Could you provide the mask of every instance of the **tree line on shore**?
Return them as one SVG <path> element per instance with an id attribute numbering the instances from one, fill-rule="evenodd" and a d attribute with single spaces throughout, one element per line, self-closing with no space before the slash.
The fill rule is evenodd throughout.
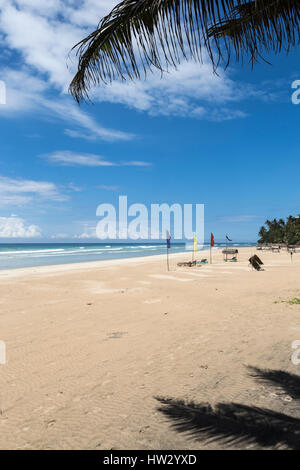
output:
<path id="1" fill-rule="evenodd" d="M 267 220 L 264 225 L 260 229 L 258 234 L 260 238 L 258 241 L 259 244 L 268 243 L 282 243 L 290 245 L 300 244 L 300 215 L 295 217 L 289 216 L 286 220 L 280 219 Z"/>

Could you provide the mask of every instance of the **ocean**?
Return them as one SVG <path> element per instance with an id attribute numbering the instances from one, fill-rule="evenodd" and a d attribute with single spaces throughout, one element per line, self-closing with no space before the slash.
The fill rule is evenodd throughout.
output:
<path id="1" fill-rule="evenodd" d="M 128 258 L 164 254 L 166 253 L 166 243 L 78 243 L 11 243 L 9 244 L 0 244 L 0 269 L 10 269 L 50 265 L 64 264 L 93 261 Z M 172 243 L 169 253 L 177 253 L 187 251 L 192 251 L 192 244 Z M 230 245 L 231 247 L 248 246 L 256 245 L 253 243 L 236 243 Z M 225 247 L 225 244 L 216 244 L 215 248 Z M 202 249 L 206 249 L 210 246 L 206 243 Z"/>

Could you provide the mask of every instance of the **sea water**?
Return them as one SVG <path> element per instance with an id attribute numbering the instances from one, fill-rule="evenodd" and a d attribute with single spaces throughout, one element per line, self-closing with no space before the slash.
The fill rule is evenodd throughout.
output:
<path id="1" fill-rule="evenodd" d="M 10 243 L 8 244 L 0 244 L 0 269 L 10 269 L 48 265 L 65 264 L 83 262 L 107 260 L 166 254 L 166 243 L 48 243 Z M 178 253 L 192 250 L 192 245 L 183 243 L 172 243 L 169 253 Z M 253 245 L 250 243 L 234 243 L 233 247 Z M 216 244 L 215 249 L 220 248 L 225 246 L 225 244 Z M 206 249 L 210 246 L 206 244 L 202 249 Z"/>

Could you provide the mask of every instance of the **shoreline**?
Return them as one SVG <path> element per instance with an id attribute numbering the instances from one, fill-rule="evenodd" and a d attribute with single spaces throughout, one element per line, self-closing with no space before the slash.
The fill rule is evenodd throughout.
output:
<path id="1" fill-rule="evenodd" d="M 36 274 L 54 274 L 65 273 L 71 271 L 88 270 L 107 267 L 108 266 L 112 266 L 137 263 L 144 263 L 153 261 L 153 262 L 166 259 L 166 254 L 157 254 L 155 255 L 151 255 L 130 257 L 114 259 L 68 263 L 63 264 L 43 265 L 31 267 L 13 268 L 0 270 L 0 280 L 4 278 L 10 278 Z M 170 259 L 175 259 L 184 255 L 188 255 L 191 256 L 192 252 L 190 251 L 185 251 L 181 252 L 173 253 L 168 254 Z M 209 255 L 209 250 L 202 250 L 196 253 L 202 253 L 206 256 Z M 215 247 L 214 252 L 217 252 L 223 249 L 223 247 Z M 240 249 L 247 248 L 249 247 L 243 247 Z"/>
<path id="2" fill-rule="evenodd" d="M 0 269 L 0 280 L 2 280 L 29 275 L 50 274 L 56 274 L 74 271 L 87 270 L 127 264 L 153 262 L 166 259 L 166 254 L 144 255 L 138 256 L 130 256 L 123 258 L 90 261 L 86 261 L 54 264 L 41 265 L 26 267 L 4 269 Z M 169 260 L 176 259 L 184 255 L 191 256 L 192 251 L 183 250 L 185 251 L 174 253 L 169 253 Z M 196 257 L 209 257 L 210 250 L 206 248 L 196 252 Z M 256 246 L 248 245 L 234 247 L 240 252 L 252 248 L 256 250 Z M 213 249 L 213 253 L 218 253 L 225 248 L 216 246 Z"/>

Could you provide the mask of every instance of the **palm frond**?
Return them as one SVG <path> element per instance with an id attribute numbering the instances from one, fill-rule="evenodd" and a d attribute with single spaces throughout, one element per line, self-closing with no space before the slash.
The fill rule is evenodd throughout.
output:
<path id="1" fill-rule="evenodd" d="M 260 57 L 262 52 L 272 52 L 278 54 L 284 46 L 287 51 L 299 44 L 300 40 L 300 0 L 294 0 L 281 1 L 277 0 L 252 0 L 242 5 L 238 5 L 232 10 L 232 15 L 228 20 L 224 19 L 212 26 L 208 31 L 208 35 L 218 44 L 223 39 L 225 43 L 226 50 L 230 59 L 230 50 L 233 49 L 237 60 L 246 54 L 254 63 Z"/>
<path id="2" fill-rule="evenodd" d="M 178 65 L 182 58 L 187 58 L 202 61 L 202 49 L 206 52 L 215 69 L 222 60 L 225 66 L 229 64 L 233 52 L 238 61 L 246 54 L 253 61 L 257 60 L 263 51 L 279 52 L 283 46 L 288 50 L 300 42 L 300 0 L 128 0 L 124 0 L 113 9 L 110 14 L 103 18 L 97 29 L 75 46 L 78 56 L 78 70 L 70 85 L 70 92 L 78 102 L 87 97 L 91 86 L 117 79 L 134 79 L 154 68 L 164 71 L 169 67 Z"/>

